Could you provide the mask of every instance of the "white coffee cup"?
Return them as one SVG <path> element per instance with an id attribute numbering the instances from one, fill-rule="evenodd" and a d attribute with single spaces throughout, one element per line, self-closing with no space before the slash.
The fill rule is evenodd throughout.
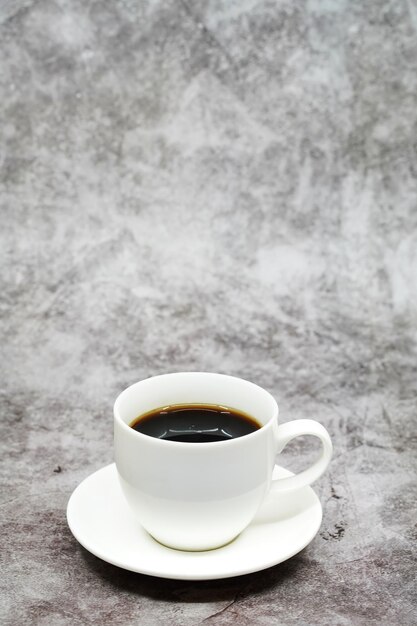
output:
<path id="1" fill-rule="evenodd" d="M 310 484 L 320 477 L 329 464 L 332 452 L 331 440 L 325 428 L 313 419 L 302 419 L 278 425 L 278 406 L 274 398 L 264 389 L 243 379 L 216 373 L 184 372 L 156 376 L 137 382 L 123 391 L 116 400 L 114 407 L 114 428 L 115 460 L 122 489 L 129 505 L 140 524 L 159 542 L 172 548 L 194 551 L 207 550 L 223 546 L 239 535 L 250 523 L 268 492 L 293 490 Z M 258 430 L 238 438 L 220 442 L 198 443 L 167 441 L 138 432 L 129 426 L 135 418 L 156 408 L 185 403 L 214 404 L 236 409 L 252 416 L 261 426 Z M 319 459 L 308 469 L 292 477 L 272 481 L 272 474 L 277 455 L 291 439 L 301 435 L 313 435 L 321 439 L 322 449 Z M 279 508 L 279 496 L 275 504 Z"/>

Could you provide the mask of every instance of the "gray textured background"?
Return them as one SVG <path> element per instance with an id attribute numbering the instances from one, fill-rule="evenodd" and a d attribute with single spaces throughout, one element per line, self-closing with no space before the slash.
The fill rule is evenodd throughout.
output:
<path id="1" fill-rule="evenodd" d="M 215 625 L 415 625 L 416 455 L 417 201 L 416 130 L 417 108 L 417 5 L 413 0 L 381 1 L 157 1 L 5 0 L 0 6 L 1 216 L 1 303 L 2 579 L 1 616 L 4 624 L 69 625 L 76 624 Z M 231 580 L 197 584 L 160 580 L 123 572 L 92 557 L 76 543 L 66 525 L 65 508 L 70 493 L 84 477 L 112 460 L 112 403 L 119 391 L 137 379 L 162 372 L 191 369 L 218 371 L 243 376 L 268 388 L 279 400 L 283 420 L 310 416 L 319 419 L 331 432 L 336 452 L 329 473 L 315 486 L 325 508 L 321 532 L 301 555 L 265 572 Z M 305 465 L 313 454 L 310 442 L 298 441 L 287 450 L 282 462 L 294 470 Z"/>

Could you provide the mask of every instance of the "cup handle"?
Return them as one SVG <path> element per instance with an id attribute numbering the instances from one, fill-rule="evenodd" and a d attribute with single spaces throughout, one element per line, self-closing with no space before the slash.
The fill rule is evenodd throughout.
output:
<path id="1" fill-rule="evenodd" d="M 298 436 L 305 435 L 312 435 L 318 437 L 322 444 L 322 450 L 319 459 L 307 469 L 296 475 L 287 478 L 272 480 L 271 491 L 276 492 L 282 492 L 297 489 L 311 484 L 323 474 L 329 464 L 332 454 L 332 445 L 330 437 L 326 429 L 319 423 L 310 419 L 301 419 L 285 423 L 278 427 L 277 438 L 277 454 L 280 453 L 290 440 Z"/>

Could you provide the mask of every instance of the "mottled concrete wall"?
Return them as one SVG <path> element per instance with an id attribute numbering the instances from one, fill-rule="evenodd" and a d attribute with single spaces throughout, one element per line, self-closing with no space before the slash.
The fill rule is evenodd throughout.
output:
<path id="1" fill-rule="evenodd" d="M 417 191 L 416 146 L 417 88 L 417 10 L 414 2 L 287 2 L 184 2 L 7 0 L 0 6 L 1 226 L 1 308 L 2 574 L 3 624 L 174 624 L 189 626 L 205 621 L 218 625 L 410 625 L 415 623 L 416 457 Z M 316 486 L 324 507 L 323 531 L 301 555 L 266 572 L 224 582 L 195 584 L 156 580 L 118 570 L 85 553 L 72 538 L 65 521 L 66 501 L 79 480 L 112 460 L 112 403 L 121 388 L 150 374 L 187 369 L 218 371 L 243 376 L 268 388 L 280 402 L 282 420 L 310 416 L 321 420 L 333 435 L 336 453 L 329 472 Z M 313 458 L 311 442 L 299 440 L 287 450 L 282 463 L 296 470 Z"/>

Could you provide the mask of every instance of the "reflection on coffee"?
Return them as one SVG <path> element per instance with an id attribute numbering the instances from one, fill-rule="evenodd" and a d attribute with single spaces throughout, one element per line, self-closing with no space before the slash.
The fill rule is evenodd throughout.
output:
<path id="1" fill-rule="evenodd" d="M 168 441 L 192 443 L 202 443 L 226 441 L 244 436 L 257 430 L 262 427 L 254 418 L 244 413 L 231 408 L 217 405 L 195 404 L 182 404 L 162 407 L 153 410 L 134 419 L 130 425 L 134 430 L 152 437 Z"/>

